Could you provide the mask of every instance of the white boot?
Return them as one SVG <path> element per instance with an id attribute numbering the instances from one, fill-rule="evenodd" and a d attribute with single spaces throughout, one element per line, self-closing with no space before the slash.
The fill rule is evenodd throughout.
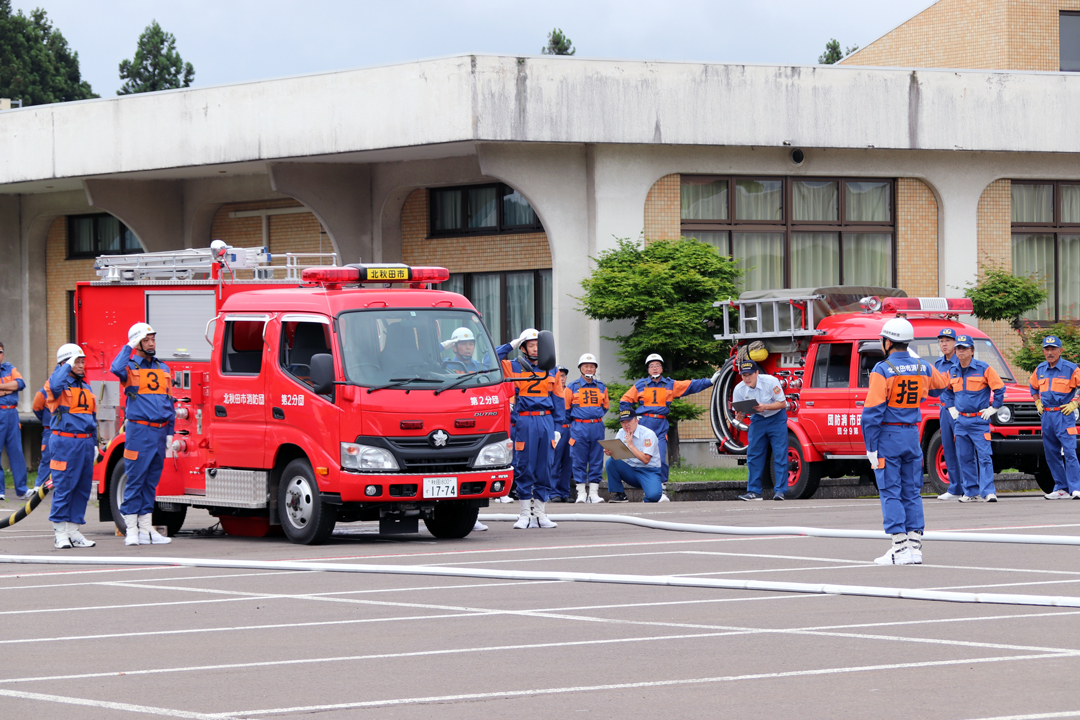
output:
<path id="1" fill-rule="evenodd" d="M 152 514 L 138 515 L 138 536 L 139 544 L 167 544 L 171 543 L 171 538 L 161 534 L 152 526 Z"/>
<path id="2" fill-rule="evenodd" d="M 598 496 L 599 483 L 588 483 L 588 496 L 586 502 L 591 503 L 603 503 L 604 499 Z"/>
<path id="3" fill-rule="evenodd" d="M 66 524 L 68 538 L 72 546 L 82 548 L 93 547 L 97 544 L 84 537 L 79 529 L 80 525 L 70 522 Z"/>
<path id="4" fill-rule="evenodd" d="M 126 526 L 125 546 L 139 545 L 139 532 L 136 514 L 123 515 Z"/>
<path id="5" fill-rule="evenodd" d="M 900 565 L 915 564 L 914 558 L 910 550 L 908 535 L 905 533 L 892 534 L 893 544 L 889 551 L 884 555 L 875 559 L 875 563 L 881 565 Z"/>
<path id="6" fill-rule="evenodd" d="M 64 549 L 71 548 L 72 544 L 67 533 L 67 522 L 53 522 L 54 532 L 54 547 L 58 549 Z"/>
<path id="7" fill-rule="evenodd" d="M 542 501 L 534 499 L 533 504 L 534 514 L 537 525 L 536 527 L 548 529 L 557 527 L 557 524 L 549 519 L 546 515 L 546 503 Z"/>
<path id="8" fill-rule="evenodd" d="M 577 497 L 575 503 L 587 503 L 587 492 L 585 483 L 576 483 L 577 493 Z"/>
<path id="9" fill-rule="evenodd" d="M 520 503 L 520 516 L 513 526 L 514 529 L 526 529 L 529 527 L 532 516 L 532 499 L 524 499 L 519 501 Z"/>
<path id="10" fill-rule="evenodd" d="M 922 564 L 923 560 L 922 551 L 922 539 L 923 533 L 920 531 L 913 531 L 908 533 L 908 540 L 909 550 L 913 559 L 913 564 Z"/>

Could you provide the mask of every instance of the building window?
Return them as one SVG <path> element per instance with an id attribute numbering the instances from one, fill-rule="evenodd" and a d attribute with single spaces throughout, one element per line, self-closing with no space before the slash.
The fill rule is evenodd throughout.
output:
<path id="1" fill-rule="evenodd" d="M 492 234 L 512 232 L 534 232 L 543 230 L 539 220 L 527 200 L 513 188 L 501 183 L 496 184 L 430 189 L 429 235 L 433 237 Z"/>
<path id="2" fill-rule="evenodd" d="M 1080 71 L 1080 12 L 1059 12 L 1059 35 L 1060 71 Z"/>
<path id="3" fill-rule="evenodd" d="M 531 327 L 541 330 L 552 328 L 552 275 L 550 269 L 489 273 L 452 274 L 447 282 L 440 284 L 439 289 L 463 294 L 481 314 L 484 324 L 492 338 L 499 344 L 505 343 L 519 336 L 523 330 Z"/>
<path id="4" fill-rule="evenodd" d="M 1011 202 L 1012 238 L 1012 270 L 1014 275 L 1034 277 L 1048 291 L 1048 297 L 1039 307 L 1024 316 L 1029 320 L 1052 322 L 1080 318 L 1080 248 L 1080 183 L 1051 181 L 1013 181 Z"/>
<path id="5" fill-rule="evenodd" d="M 135 234 L 116 218 L 107 214 L 68 216 L 68 259 L 91 258 L 103 255 L 141 253 L 143 250 Z"/>
<path id="6" fill-rule="evenodd" d="M 721 254 L 732 257 L 744 271 L 741 284 L 745 290 L 856 285 L 887 287 L 895 286 L 895 254 L 894 183 L 890 180 L 867 179 L 682 176 L 681 193 L 682 235 L 714 245 Z"/>

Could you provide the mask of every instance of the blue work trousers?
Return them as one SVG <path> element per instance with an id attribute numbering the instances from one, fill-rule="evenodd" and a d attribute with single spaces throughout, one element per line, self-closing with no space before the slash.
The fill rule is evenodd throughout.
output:
<path id="1" fill-rule="evenodd" d="M 1071 493 L 1080 489 L 1080 461 L 1078 461 L 1076 452 L 1077 444 L 1076 426 L 1072 415 L 1068 416 L 1063 415 L 1058 411 L 1048 410 L 1042 414 L 1042 428 L 1044 452 L 1046 463 L 1050 470 L 1055 484 L 1054 490 L 1063 490 Z"/>
<path id="2" fill-rule="evenodd" d="M 958 458 L 955 442 L 955 424 L 948 408 L 942 407 L 940 411 L 940 430 L 942 447 L 947 470 L 949 485 L 947 493 L 958 496 L 978 494 L 976 484 L 968 476 L 970 472 L 966 474 Z"/>
<path id="3" fill-rule="evenodd" d="M 552 444 L 554 428 L 553 418 L 549 415 L 534 416 L 522 414 L 518 416 L 514 432 L 514 450 L 513 464 L 515 475 L 515 485 L 520 500 L 537 499 L 546 503 L 553 493 L 554 485 L 551 470 Z"/>
<path id="4" fill-rule="evenodd" d="M 882 508 L 884 531 L 890 535 L 915 531 L 922 532 L 925 526 L 921 494 L 923 485 L 922 454 L 918 428 L 914 426 L 883 426 L 878 447 L 879 467 L 874 470 Z"/>
<path id="5" fill-rule="evenodd" d="M 41 448 L 41 460 L 39 464 L 35 487 L 41 487 L 51 476 L 51 471 L 50 464 L 53 454 L 51 444 L 51 432 L 47 428 L 43 434 L 43 440 Z"/>
<path id="6" fill-rule="evenodd" d="M 553 451 L 551 472 L 554 484 L 553 497 L 569 498 L 572 472 L 570 452 L 570 428 L 560 428 L 561 437 Z"/>
<path id="7" fill-rule="evenodd" d="M 656 418 L 643 415 L 639 415 L 639 423 L 650 429 L 657 435 L 659 455 L 661 459 L 661 463 L 660 472 L 663 483 L 667 483 L 669 478 L 669 468 L 667 452 L 668 446 L 668 440 L 667 433 L 669 428 L 669 424 L 666 418 Z"/>
<path id="8" fill-rule="evenodd" d="M 750 493 L 762 494 L 765 474 L 767 453 L 771 447 L 773 456 L 774 474 L 774 494 L 784 495 L 788 489 L 789 475 L 787 415 L 785 410 L 768 417 L 753 414 L 749 426 L 749 436 L 747 452 L 747 464 L 749 475 L 747 488 Z"/>
<path id="9" fill-rule="evenodd" d="M 85 512 L 93 482 L 93 467 L 95 455 L 95 437 L 72 438 L 53 435 L 50 442 L 53 453 L 51 468 L 53 488 L 49 518 L 51 522 L 70 522 L 82 525 L 85 521 Z"/>
<path id="10" fill-rule="evenodd" d="M 572 461 L 574 481 L 578 483 L 598 484 L 601 482 L 604 462 L 603 447 L 599 444 L 606 434 L 603 422 L 589 423 L 573 422 L 570 431 L 571 440 L 570 453 Z"/>
<path id="11" fill-rule="evenodd" d="M 123 515 L 138 515 L 151 514 L 154 508 L 156 492 L 163 468 L 168 428 L 154 428 L 129 421 L 126 426 L 125 447 L 124 453 L 126 478 L 123 501 L 120 510 Z"/>
<path id="12" fill-rule="evenodd" d="M 965 494 L 985 496 L 992 494 L 996 494 L 991 446 L 989 436 L 989 422 L 979 417 L 972 418 L 960 416 L 954 425 L 957 455 L 959 462 L 964 468 Z"/>
<path id="13" fill-rule="evenodd" d="M 612 493 L 625 493 L 625 485 L 641 489 L 644 494 L 644 502 L 658 502 L 663 492 L 663 488 L 659 468 L 641 467 L 631 467 L 626 461 L 609 458 L 606 464 L 608 490 Z"/>
<path id="14" fill-rule="evenodd" d="M 13 407 L 0 408 L 0 449 L 6 450 L 10 467 L 13 477 L 15 492 L 20 495 L 24 494 L 27 490 L 27 468 L 23 453 L 19 420 L 17 408 Z M 0 494 L 3 494 L 3 488 L 0 484 Z"/>

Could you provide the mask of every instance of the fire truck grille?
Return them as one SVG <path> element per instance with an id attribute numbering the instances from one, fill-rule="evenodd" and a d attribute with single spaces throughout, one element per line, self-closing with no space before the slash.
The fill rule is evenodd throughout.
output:
<path id="1" fill-rule="evenodd" d="M 418 449 L 431 449 L 431 445 L 426 437 L 400 437 L 398 438 L 387 438 L 388 442 L 397 449 L 409 450 Z M 444 446 L 446 448 L 471 447 L 477 444 L 478 440 L 483 439 L 483 436 L 449 436 Z"/>
<path id="2" fill-rule="evenodd" d="M 469 471 L 471 456 L 458 456 L 456 457 L 418 458 L 405 458 L 403 471 L 408 472 L 433 473 Z"/>
<path id="3" fill-rule="evenodd" d="M 1013 413 L 1013 419 L 1011 424 L 1024 425 L 1041 425 L 1041 420 L 1034 403 L 1010 403 Z"/>

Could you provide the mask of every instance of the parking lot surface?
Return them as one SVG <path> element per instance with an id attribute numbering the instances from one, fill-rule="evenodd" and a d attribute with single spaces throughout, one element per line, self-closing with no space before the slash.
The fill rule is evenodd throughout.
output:
<path id="1" fill-rule="evenodd" d="M 141 567 L 0 564 L 0 654 L 0 716 L 55 718 L 389 718 L 572 717 L 957 719 L 1080 717 L 1075 679 L 1080 673 L 1080 609 L 910 600 L 798 593 L 507 579 L 153 566 Z M 99 545 L 89 550 L 54 550 L 45 506 L 0 535 L 0 556 L 177 558 L 320 562 L 691 577 L 1080 597 L 1080 547 L 926 541 L 924 566 L 875 566 L 889 541 L 776 536 L 732 537 L 653 530 L 621 524 L 564 522 L 555 530 L 513 531 L 508 522 L 489 521 L 490 530 L 458 541 L 437 541 L 426 533 L 380 538 L 371 524 L 342 525 L 326 546 L 296 546 L 280 538 L 253 539 L 194 535 L 215 520 L 194 511 L 172 545 L 125 547 L 110 525 L 91 522 L 83 531 Z M 773 503 L 682 502 L 657 505 L 549 505 L 553 514 L 598 513 L 713 525 L 791 526 L 880 530 L 880 510 L 874 498 Z M 1080 502 L 1043 500 L 1040 494 L 1017 494 L 990 505 L 925 500 L 927 529 L 1080 536 Z M 494 514 L 517 505 L 495 506 L 482 512 Z"/>

